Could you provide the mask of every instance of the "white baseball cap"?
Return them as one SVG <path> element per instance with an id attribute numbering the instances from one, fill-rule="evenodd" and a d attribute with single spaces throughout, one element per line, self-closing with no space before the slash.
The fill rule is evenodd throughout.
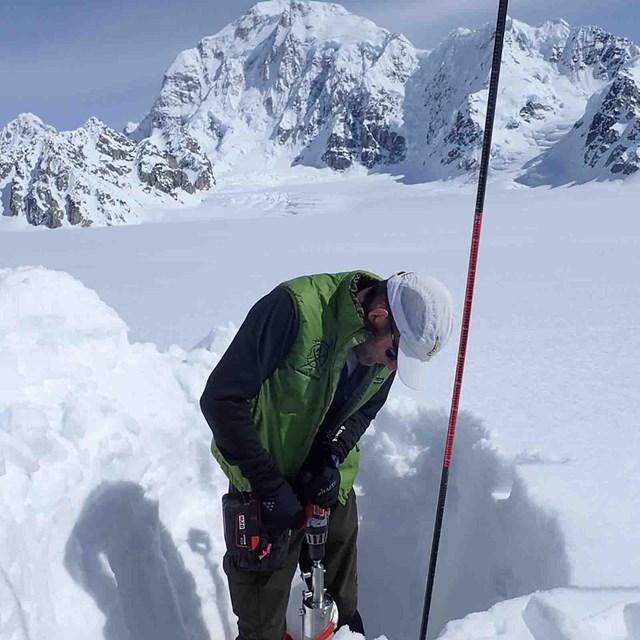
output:
<path id="1" fill-rule="evenodd" d="M 414 272 L 401 272 L 389 278 L 387 282 L 387 295 L 393 320 L 400 334 L 398 360 L 398 374 L 403 383 L 409 387 L 418 390 L 424 388 L 426 382 L 427 364 L 447 343 L 451 335 L 453 327 L 453 303 L 451 295 L 447 288 L 437 279 Z"/>

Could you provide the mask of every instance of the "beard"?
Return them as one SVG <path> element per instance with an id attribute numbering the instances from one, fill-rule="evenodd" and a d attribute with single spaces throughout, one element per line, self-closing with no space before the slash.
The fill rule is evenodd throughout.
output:
<path id="1" fill-rule="evenodd" d="M 375 359 L 373 355 L 370 350 L 372 339 L 370 339 L 354 348 L 354 352 L 359 364 L 365 366 L 371 366 L 375 363 Z"/>

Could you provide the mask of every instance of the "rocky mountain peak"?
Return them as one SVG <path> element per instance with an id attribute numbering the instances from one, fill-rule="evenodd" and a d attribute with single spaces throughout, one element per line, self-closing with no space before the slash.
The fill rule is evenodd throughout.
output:
<path id="1" fill-rule="evenodd" d="M 545 30 L 549 31 L 557 29 L 570 29 L 571 25 L 565 20 L 561 18 L 555 18 L 543 22 L 542 26 Z"/>
<path id="2" fill-rule="evenodd" d="M 81 128 L 90 133 L 99 135 L 106 130 L 110 128 L 98 118 L 92 115 L 85 123 Z"/>
<path id="3" fill-rule="evenodd" d="M 31 113 L 22 113 L 13 120 L 8 123 L 0 132 L 0 150 L 5 150 L 11 147 L 26 143 L 50 134 L 57 133 L 55 128 L 45 124 L 39 117 Z"/>
<path id="4" fill-rule="evenodd" d="M 524 53 L 539 56 L 551 63 L 557 63 L 561 57 L 563 51 L 570 36 L 571 28 L 566 21 L 559 19 L 548 21 L 539 26 L 532 26 L 514 19 L 509 19 L 505 36 L 505 47 L 510 48 L 514 51 L 519 50 Z M 494 32 L 493 27 L 491 31 L 492 37 Z"/>
<path id="5" fill-rule="evenodd" d="M 613 79 L 623 65 L 636 56 L 640 55 L 640 47 L 623 37 L 619 37 L 609 33 L 598 27 L 590 26 L 583 26 L 572 29 L 570 37 L 563 54 L 563 65 L 574 75 L 579 75 L 586 71 L 596 79 L 608 81 Z"/>
<path id="6" fill-rule="evenodd" d="M 236 23 L 246 25 L 248 21 L 262 18 L 271 21 L 275 18 L 278 25 L 284 28 L 290 28 L 296 21 L 313 26 L 319 26 L 317 20 L 323 22 L 337 18 L 351 18 L 356 17 L 339 4 L 327 2 L 319 2 L 311 0 L 270 0 L 263 2 L 259 2 L 250 9 Z"/>

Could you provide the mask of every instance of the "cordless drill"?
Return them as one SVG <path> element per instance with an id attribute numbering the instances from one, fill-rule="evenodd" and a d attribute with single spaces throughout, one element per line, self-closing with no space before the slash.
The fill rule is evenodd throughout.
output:
<path id="1" fill-rule="evenodd" d="M 305 534 L 312 566 L 310 572 L 301 574 L 309 586 L 309 580 L 312 588 L 303 594 L 303 604 L 300 610 L 303 626 L 303 640 L 326 640 L 334 635 L 338 620 L 338 609 L 331 596 L 326 593 L 324 577 L 325 570 L 322 563 L 325 553 L 325 545 L 328 537 L 330 509 L 309 505 L 307 509 L 307 520 Z"/>

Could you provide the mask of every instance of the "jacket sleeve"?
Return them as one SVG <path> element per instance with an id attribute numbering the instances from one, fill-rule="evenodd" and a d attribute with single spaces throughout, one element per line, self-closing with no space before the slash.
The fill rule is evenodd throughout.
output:
<path id="1" fill-rule="evenodd" d="M 283 483 L 283 478 L 273 458 L 259 440 L 257 428 L 253 420 L 250 400 L 257 396 L 263 383 L 284 360 L 298 332 L 297 309 L 289 293 L 283 287 L 278 287 L 253 306 L 232 342 L 210 376 L 200 401 L 201 409 L 211 429 L 216 445 L 226 460 L 233 465 L 237 465 L 256 493 L 268 495 Z"/>
<path id="2" fill-rule="evenodd" d="M 356 412 L 349 417 L 338 430 L 331 440 L 318 443 L 320 450 L 320 457 L 326 462 L 332 458 L 336 464 L 341 464 L 356 445 L 386 401 L 395 377 L 394 371 L 387 379 L 377 393 L 371 398 Z"/>

